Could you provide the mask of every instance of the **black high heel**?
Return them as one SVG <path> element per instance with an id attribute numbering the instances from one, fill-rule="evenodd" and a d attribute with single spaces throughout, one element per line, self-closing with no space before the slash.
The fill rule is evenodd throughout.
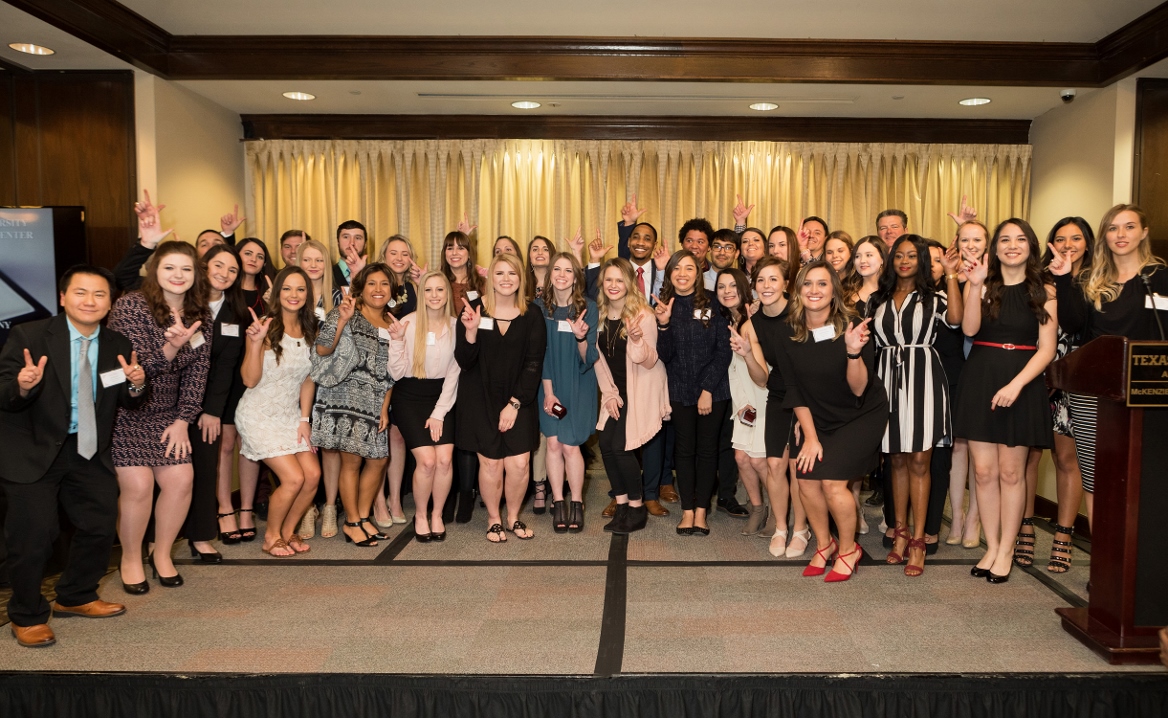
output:
<path id="1" fill-rule="evenodd" d="M 986 581 L 992 584 L 999 584 L 1007 582 L 1009 578 L 1009 573 L 1002 575 L 993 574 L 992 571 L 987 571 Z"/>
<path id="2" fill-rule="evenodd" d="M 219 532 L 218 537 L 219 541 L 226 545 L 231 545 L 240 543 L 242 539 L 242 535 L 241 530 L 237 529 L 229 532 Z M 235 515 L 235 511 L 224 513 L 217 513 L 217 520 L 226 517 Z"/>
<path id="3" fill-rule="evenodd" d="M 377 529 L 373 534 L 363 528 L 362 529 L 367 535 L 376 540 L 387 540 L 391 537 Z M 362 524 L 366 523 L 376 526 L 369 517 L 364 517 L 359 520 Z"/>
<path id="4" fill-rule="evenodd" d="M 553 501 L 553 528 L 556 533 L 566 533 L 568 530 L 568 521 L 565 510 L 565 502 L 561 500 L 559 501 Z"/>
<path id="5" fill-rule="evenodd" d="M 533 513 L 537 515 L 541 515 L 545 513 L 547 509 L 546 505 L 548 496 L 547 481 L 545 478 L 543 481 L 535 482 L 535 487 L 533 499 Z M 537 501 L 545 505 L 534 505 Z"/>
<path id="6" fill-rule="evenodd" d="M 250 542 L 254 541 L 257 535 L 256 527 L 247 528 L 240 528 L 240 540 L 244 542 Z M 238 510 L 240 514 L 247 512 L 253 514 L 253 522 L 254 524 L 255 509 L 246 509 L 242 508 Z"/>
<path id="7" fill-rule="evenodd" d="M 346 543 L 353 543 L 358 546 L 363 547 L 372 547 L 377 545 L 377 541 L 363 528 L 361 521 L 351 522 L 345 521 L 343 525 L 360 529 L 366 535 L 366 539 L 360 541 L 356 541 L 346 532 L 341 532 L 345 537 Z"/>
<path id="8" fill-rule="evenodd" d="M 191 553 L 192 558 L 198 558 L 202 563 L 211 564 L 218 564 L 222 562 L 222 556 L 219 552 L 215 551 L 208 553 L 204 553 L 197 550 L 193 541 L 188 541 L 188 543 Z"/>
<path id="9" fill-rule="evenodd" d="M 975 566 L 971 568 L 970 575 L 975 578 L 984 578 L 989 577 L 990 573 L 989 569 L 985 569 Z"/>
<path id="10" fill-rule="evenodd" d="M 144 579 L 142 582 L 134 584 L 128 584 L 123 581 L 122 585 L 124 592 L 131 595 L 141 595 L 149 592 L 149 583 Z"/>
<path id="11" fill-rule="evenodd" d="M 584 525 L 584 512 L 582 502 L 571 501 L 570 504 L 570 518 L 567 525 L 567 531 L 573 533 L 578 533 L 583 531 Z"/>
<path id="12" fill-rule="evenodd" d="M 148 563 L 152 569 L 153 575 L 163 587 L 174 588 L 182 586 L 184 583 L 182 576 L 178 573 L 172 576 L 160 576 L 157 571 L 152 552 L 148 558 Z"/>

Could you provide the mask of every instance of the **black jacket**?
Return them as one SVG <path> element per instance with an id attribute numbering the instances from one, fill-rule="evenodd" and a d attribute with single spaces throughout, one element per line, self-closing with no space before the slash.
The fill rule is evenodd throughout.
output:
<path id="1" fill-rule="evenodd" d="M 17 483 L 32 483 L 44 476 L 56 458 L 68 435 L 71 410 L 71 364 L 67 318 L 62 314 L 52 318 L 19 325 L 13 328 L 0 356 L 0 431 L 4 444 L 0 457 L 0 478 Z M 103 388 L 100 378 L 94 389 L 96 396 L 96 423 L 98 431 L 98 456 L 112 474 L 114 466 L 109 452 L 116 411 L 119 407 L 136 408 L 147 400 L 149 389 L 136 398 L 130 395 L 128 381 Z M 99 336 L 97 374 L 120 368 L 119 354 L 129 362 L 133 348 L 130 341 L 118 332 L 102 327 Z M 25 365 L 23 350 L 28 348 L 35 363 L 43 356 L 49 356 L 41 382 L 22 399 L 16 377 Z"/>
<path id="2" fill-rule="evenodd" d="M 240 372 L 246 330 L 250 323 L 234 315 L 229 303 L 224 302 L 214 322 L 209 374 L 203 400 L 203 413 L 219 418 L 229 414 L 234 415 L 234 407 L 228 412 L 228 400 L 233 381 Z M 224 336 L 223 331 L 223 324 L 235 326 L 235 336 Z"/>

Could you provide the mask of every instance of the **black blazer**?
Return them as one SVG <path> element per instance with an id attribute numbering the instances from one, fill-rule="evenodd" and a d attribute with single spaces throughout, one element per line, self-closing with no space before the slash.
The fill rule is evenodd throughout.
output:
<path id="1" fill-rule="evenodd" d="M 71 364 L 67 318 L 63 315 L 14 327 L 0 355 L 0 430 L 4 438 L 4 450 L 0 452 L 0 478 L 17 483 L 32 483 L 43 477 L 57 457 L 68 435 L 71 409 Z M 116 411 L 119 407 L 136 408 L 147 400 L 149 389 L 136 398 L 130 395 L 128 381 L 104 388 L 99 378 L 96 387 L 96 422 L 98 430 L 98 455 L 106 468 L 113 474 L 114 466 L 109 452 Z M 98 374 L 121 368 L 118 355 L 129 361 L 133 348 L 128 338 L 103 326 L 99 333 Z M 47 355 L 48 359 L 41 382 L 22 399 L 16 377 L 25 365 L 23 351 L 28 348 L 34 362 Z"/>
<path id="2" fill-rule="evenodd" d="M 234 314 L 229 303 L 225 301 L 213 324 L 213 334 L 211 348 L 209 375 L 203 399 L 203 413 L 222 419 L 226 412 L 230 392 L 235 376 L 239 374 L 246 330 L 249 325 Z M 224 336 L 223 331 L 223 324 L 234 324 L 237 329 L 236 336 Z"/>
<path id="3" fill-rule="evenodd" d="M 600 278 L 600 267 L 585 268 L 585 295 L 594 302 L 598 301 Z M 627 260 L 631 261 L 631 254 L 628 247 L 628 241 L 634 227 L 624 225 L 623 222 L 618 224 L 618 256 Z M 655 262 L 649 261 L 650 270 L 648 280 L 648 287 L 651 292 L 656 283 L 658 271 Z M 651 306 L 655 306 L 656 302 L 650 297 L 648 301 Z"/>

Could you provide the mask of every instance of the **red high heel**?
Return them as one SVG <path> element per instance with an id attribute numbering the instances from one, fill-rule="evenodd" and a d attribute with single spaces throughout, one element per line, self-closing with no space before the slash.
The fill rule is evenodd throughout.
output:
<path id="1" fill-rule="evenodd" d="M 895 540 L 903 539 L 907 542 L 911 541 L 911 536 L 906 527 L 901 527 L 894 530 L 894 547 L 889 553 L 886 558 L 886 563 L 890 565 L 898 565 L 904 561 L 904 555 L 895 550 Z M 907 544 L 905 550 L 907 553 Z"/>
<path id="2" fill-rule="evenodd" d="M 838 550 L 838 544 L 833 536 L 831 542 L 822 549 L 817 549 L 815 553 L 816 557 L 822 556 L 826 562 L 831 561 L 831 557 L 834 551 Z M 816 577 L 824 574 L 826 570 L 826 565 L 822 567 L 816 567 L 809 564 L 801 574 L 805 577 Z"/>
<path id="3" fill-rule="evenodd" d="M 828 573 L 825 578 L 825 582 L 840 582 L 849 580 L 858 568 L 858 563 L 862 555 L 862 550 L 859 544 L 855 543 L 853 551 L 838 557 L 842 562 L 849 567 L 850 572 L 846 574 L 836 572 L 833 567 L 832 571 Z M 846 560 L 846 558 L 856 554 L 859 554 L 850 566 Z"/>

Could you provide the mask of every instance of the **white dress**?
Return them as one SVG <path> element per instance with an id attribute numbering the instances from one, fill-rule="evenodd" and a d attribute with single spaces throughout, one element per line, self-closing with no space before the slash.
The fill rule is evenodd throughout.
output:
<path id="1" fill-rule="evenodd" d="M 246 390 L 239 402 L 236 411 L 236 427 L 241 439 L 241 454 L 252 461 L 308 451 L 312 448 L 309 444 L 298 442 L 297 431 L 301 422 L 300 389 L 311 369 L 310 346 L 303 338 L 297 339 L 286 335 L 281 339 L 282 355 L 278 365 L 273 351 L 269 349 L 264 352 L 262 376 L 258 384 Z"/>
<path id="2" fill-rule="evenodd" d="M 735 352 L 729 367 L 729 380 L 733 411 L 733 425 L 732 444 L 734 449 L 741 450 L 753 458 L 766 458 L 765 426 L 768 391 L 767 387 L 759 387 L 750 377 L 745 358 Z M 756 410 L 754 426 L 747 426 L 740 421 L 739 412 L 748 404 Z"/>

